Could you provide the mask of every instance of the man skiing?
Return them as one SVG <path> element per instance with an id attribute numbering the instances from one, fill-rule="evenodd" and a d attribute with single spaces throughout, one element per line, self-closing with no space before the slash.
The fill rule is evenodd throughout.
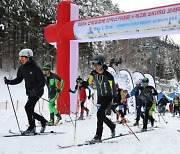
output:
<path id="1" fill-rule="evenodd" d="M 94 65 L 94 70 L 91 72 L 89 77 L 87 81 L 89 85 L 90 85 L 94 80 L 96 85 L 98 98 L 97 99 L 98 110 L 97 113 L 97 125 L 96 134 L 92 140 L 91 142 L 95 143 L 96 142 L 101 142 L 101 140 L 103 129 L 103 122 L 110 128 L 112 137 L 115 137 L 115 129 L 116 125 L 109 119 L 106 117 L 105 112 L 107 108 L 110 104 L 112 102 L 112 98 L 115 97 L 116 97 L 116 92 L 114 78 L 106 69 L 106 67 L 104 67 L 105 59 L 105 57 L 104 56 L 99 54 L 100 55 L 97 55 L 93 56 L 92 61 L 93 67 Z"/>
<path id="2" fill-rule="evenodd" d="M 154 98 L 153 97 L 157 95 L 158 95 L 158 94 L 154 87 L 148 85 L 149 81 L 149 79 L 145 77 L 142 81 L 142 83 L 141 92 L 139 98 L 141 99 L 143 106 L 144 111 L 145 109 L 145 116 L 144 118 L 142 131 L 146 131 L 147 129 L 147 124 L 149 119 L 151 123 L 152 128 L 154 125 L 154 121 L 155 121 L 153 117 L 152 118 L 152 114 L 155 108 L 154 100 L 153 100 Z"/>
<path id="3" fill-rule="evenodd" d="M 139 97 L 139 96 L 141 92 L 140 87 L 141 89 L 141 81 L 137 81 L 139 82 L 136 82 L 136 85 L 132 90 L 130 94 L 132 95 L 130 96 L 135 96 L 136 106 L 136 123 L 135 121 L 134 126 L 139 126 L 139 122 L 141 116 L 142 119 L 144 119 L 144 115 L 141 111 L 142 105 L 142 101 Z"/>
<path id="4" fill-rule="evenodd" d="M 22 132 L 23 135 L 27 135 L 35 133 L 36 129 L 35 123 L 35 119 L 36 119 L 41 122 L 42 127 L 41 128 L 40 132 L 44 133 L 46 126 L 47 120 L 42 116 L 41 116 L 34 112 L 34 109 L 37 102 L 40 99 L 44 92 L 45 80 L 43 73 L 41 69 L 36 63 L 33 59 L 33 51 L 30 49 L 24 49 L 19 52 L 19 60 L 20 60 L 22 64 L 18 69 L 16 78 L 12 80 L 8 80 L 5 76 L 4 78 L 5 84 L 15 85 L 21 83 L 23 80 L 24 78 L 25 83 L 26 93 L 28 97 L 28 100 L 25 106 L 25 110 L 28 118 L 29 126 L 27 130 Z"/>
<path id="5" fill-rule="evenodd" d="M 169 103 L 169 102 L 165 95 L 163 95 L 161 99 L 160 99 L 158 103 L 158 107 L 160 115 L 163 114 L 161 115 L 165 115 L 166 107 L 167 103 Z"/>
<path id="6" fill-rule="evenodd" d="M 49 101 L 48 106 L 50 113 L 50 119 L 48 123 L 49 126 L 51 126 L 55 124 L 55 125 L 59 123 L 59 122 L 62 118 L 58 110 L 56 109 L 55 102 L 58 97 L 64 86 L 64 81 L 58 76 L 54 73 L 51 72 L 51 66 L 49 65 L 45 65 L 43 66 L 43 70 L 45 77 L 46 81 L 46 85 L 48 89 L 48 95 Z M 56 115 L 57 118 L 54 124 L 54 115 Z"/>
<path id="7" fill-rule="evenodd" d="M 84 106 L 84 104 L 86 100 L 86 89 L 90 90 L 89 91 L 88 99 L 92 98 L 91 97 L 91 90 L 88 86 L 86 82 L 81 79 L 83 78 L 78 77 L 76 80 L 76 85 L 74 90 L 73 92 L 70 88 L 69 91 L 69 92 L 73 93 L 77 93 L 75 92 L 78 91 L 78 101 L 80 101 L 76 103 L 80 103 L 81 109 L 80 118 L 79 116 L 78 120 L 83 120 L 84 114 L 84 109 L 86 112 L 87 117 L 89 114 L 89 110 L 88 108 Z"/>

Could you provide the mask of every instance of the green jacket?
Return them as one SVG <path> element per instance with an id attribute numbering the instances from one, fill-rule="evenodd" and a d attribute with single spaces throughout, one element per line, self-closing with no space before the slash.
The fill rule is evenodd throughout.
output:
<path id="1" fill-rule="evenodd" d="M 64 81 L 54 73 L 50 72 L 50 76 L 48 78 L 47 76 L 45 77 L 46 81 L 46 83 L 48 90 L 48 98 L 52 99 L 53 98 L 57 95 L 56 94 L 60 92 L 60 90 L 61 92 L 64 86 Z"/>

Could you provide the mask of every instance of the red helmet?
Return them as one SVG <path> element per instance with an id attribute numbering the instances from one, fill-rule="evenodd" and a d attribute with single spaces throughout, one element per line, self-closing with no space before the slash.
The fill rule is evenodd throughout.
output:
<path id="1" fill-rule="evenodd" d="M 119 89 L 119 86 L 117 82 L 115 85 L 116 90 L 118 87 Z"/>

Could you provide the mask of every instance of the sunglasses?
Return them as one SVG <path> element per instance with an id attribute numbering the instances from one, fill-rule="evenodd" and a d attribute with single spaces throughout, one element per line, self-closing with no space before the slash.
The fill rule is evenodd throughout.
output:
<path id="1" fill-rule="evenodd" d="M 24 61 L 26 60 L 26 57 L 22 56 L 21 57 L 20 55 L 19 60 Z"/>

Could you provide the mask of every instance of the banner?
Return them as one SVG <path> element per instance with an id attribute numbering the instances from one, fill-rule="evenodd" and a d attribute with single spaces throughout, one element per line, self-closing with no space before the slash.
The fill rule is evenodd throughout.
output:
<path id="1" fill-rule="evenodd" d="M 108 70 L 106 70 L 112 74 L 112 75 L 117 74 L 115 69 L 112 67 L 108 67 Z"/>
<path id="2" fill-rule="evenodd" d="M 127 70 L 121 70 L 117 73 L 119 74 L 114 75 L 115 81 L 116 82 L 119 84 L 119 88 L 123 89 L 124 90 L 128 90 L 129 93 L 133 88 L 133 83 L 131 75 Z M 129 98 L 128 99 L 128 104 L 129 112 L 134 113 L 135 113 L 135 98 L 134 96 Z"/>
<path id="3" fill-rule="evenodd" d="M 76 39 L 80 42 L 96 41 L 101 40 L 115 40 L 143 37 L 158 36 L 162 35 L 175 34 L 180 33 L 180 21 L 179 23 L 180 15 L 180 3 L 179 3 L 177 4 L 176 4 L 165 6 L 142 10 L 129 12 L 124 12 L 119 14 L 111 15 L 78 21 L 75 22 L 73 27 L 74 31 L 74 35 Z"/>
<path id="4" fill-rule="evenodd" d="M 133 75 L 133 80 L 134 84 L 135 84 L 140 81 L 144 78 L 144 75 L 140 72 L 134 72 Z"/>

